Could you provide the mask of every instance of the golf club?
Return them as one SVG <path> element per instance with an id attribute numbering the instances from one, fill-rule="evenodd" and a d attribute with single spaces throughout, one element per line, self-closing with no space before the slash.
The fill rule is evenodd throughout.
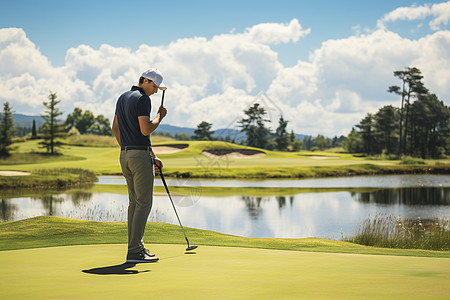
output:
<path id="1" fill-rule="evenodd" d="M 155 164 L 158 168 L 160 173 L 161 179 L 168 195 L 174 210 L 177 218 L 182 230 L 187 243 L 187 246 L 186 251 L 191 251 L 199 247 L 196 245 L 190 245 L 190 244 L 185 232 L 179 217 L 173 201 L 170 194 L 169 190 L 164 177 L 161 167 L 155 163 Z M 163 93 L 163 98 L 164 96 L 164 91 Z"/>
<path id="2" fill-rule="evenodd" d="M 162 107 L 164 103 L 165 89 L 163 91 L 161 103 L 161 105 Z"/>

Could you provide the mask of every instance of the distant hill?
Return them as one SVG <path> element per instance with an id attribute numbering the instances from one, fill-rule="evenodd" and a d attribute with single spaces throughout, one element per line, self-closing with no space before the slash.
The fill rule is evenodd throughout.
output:
<path id="1" fill-rule="evenodd" d="M 44 123 L 44 119 L 40 116 L 32 116 L 20 114 L 13 114 L 14 121 L 15 123 L 15 127 L 31 127 L 34 119 L 38 128 Z M 189 136 L 193 136 L 196 128 L 183 127 L 175 126 L 167 124 L 162 124 L 158 127 L 157 132 L 164 132 L 173 135 L 184 133 L 188 134 Z M 218 129 L 214 131 L 213 137 L 218 138 L 226 138 L 228 135 L 238 143 L 242 141 L 246 138 L 245 134 L 238 130 L 234 129 L 228 129 Z M 296 138 L 300 140 L 304 139 L 308 135 L 299 134 L 295 134 Z"/>
<path id="2" fill-rule="evenodd" d="M 32 116 L 20 114 L 12 114 L 12 115 L 14 119 L 15 127 L 30 127 L 31 129 L 33 122 L 34 119 L 36 123 L 36 125 L 39 128 L 40 125 L 46 121 L 40 116 Z"/>
<path id="3" fill-rule="evenodd" d="M 182 127 L 175 126 L 166 124 L 160 124 L 156 130 L 155 132 L 163 132 L 168 133 L 172 135 L 183 133 L 185 133 L 189 135 L 190 136 L 194 135 L 194 128 Z"/>

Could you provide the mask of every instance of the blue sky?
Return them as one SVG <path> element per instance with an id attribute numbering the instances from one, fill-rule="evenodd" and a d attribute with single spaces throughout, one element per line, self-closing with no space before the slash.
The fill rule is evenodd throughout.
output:
<path id="1" fill-rule="evenodd" d="M 166 45 L 177 39 L 199 36 L 210 38 L 215 35 L 229 32 L 234 29 L 239 32 L 258 23 L 285 23 L 296 17 L 304 27 L 312 28 L 312 34 L 298 43 L 273 47 L 280 52 L 279 59 L 286 66 L 294 65 L 299 58 L 307 59 L 309 53 L 320 46 L 323 41 L 347 37 L 355 31 L 351 28 L 356 26 L 374 28 L 379 17 L 403 5 L 446 2 L 444 1 L 408 1 L 400 0 L 366 1 L 357 0 L 279 1 L 205 1 L 101 1 L 92 1 L 22 0 L 20 1 L 2 1 L 0 5 L 0 27 L 16 27 L 23 28 L 30 40 L 37 44 L 44 55 L 48 57 L 55 66 L 63 65 L 67 49 L 83 44 L 96 48 L 105 43 L 117 47 L 125 47 L 135 49 L 144 43 L 151 45 Z M 409 36 L 419 36 L 410 33 L 409 26 L 396 25 L 396 29 Z M 421 34 L 427 32 L 426 27 Z"/>
<path id="2" fill-rule="evenodd" d="M 0 1 L 0 79 L 7 83 L 0 84 L 0 101 L 9 101 L 17 112 L 32 114 L 42 109 L 41 104 L 49 90 L 56 91 L 61 98 L 64 112 L 69 114 L 76 105 L 111 118 L 117 96 L 135 82 L 136 76 L 150 66 L 158 66 L 170 85 L 167 122 L 174 125 L 192 127 L 204 120 L 211 122 L 215 128 L 229 126 L 230 119 L 238 117 L 260 92 L 264 92 L 290 123 L 291 128 L 299 133 L 332 135 L 346 134 L 368 112 L 374 112 L 383 105 L 398 105 L 396 98 L 385 92 L 388 85 L 399 84 L 391 74 L 394 70 L 415 64 L 424 72 L 427 86 L 448 104 L 449 99 L 448 76 L 450 34 L 448 30 L 449 1 L 358 1 L 354 0 L 332 1 L 129 1 L 23 1 Z M 228 103 L 230 107 L 225 114 L 221 103 Z M 430 53 L 423 53 L 427 46 L 437 50 Z M 395 49 L 388 48 L 390 42 L 401 45 Z M 364 81 L 358 74 L 369 74 Z M 412 54 L 407 50 L 416 47 Z M 197 77 L 203 81 L 190 80 Z"/>

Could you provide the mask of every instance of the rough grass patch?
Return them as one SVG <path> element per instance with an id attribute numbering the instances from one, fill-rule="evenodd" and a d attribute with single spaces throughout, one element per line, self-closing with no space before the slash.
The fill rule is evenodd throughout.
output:
<path id="1" fill-rule="evenodd" d="M 378 215 L 373 218 L 369 218 L 363 221 L 356 235 L 347 241 L 368 246 L 373 246 L 387 248 L 410 249 L 417 249 L 446 251 L 450 250 L 450 221 L 448 217 L 437 218 L 424 220 L 420 219 L 403 219 L 393 216 Z"/>

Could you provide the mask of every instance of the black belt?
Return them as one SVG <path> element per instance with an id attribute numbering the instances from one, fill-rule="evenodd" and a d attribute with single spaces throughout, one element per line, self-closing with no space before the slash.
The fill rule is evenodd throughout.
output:
<path id="1" fill-rule="evenodd" d="M 142 150 L 151 151 L 151 146 L 122 146 L 121 149 L 122 150 L 128 151 L 129 150 Z"/>

